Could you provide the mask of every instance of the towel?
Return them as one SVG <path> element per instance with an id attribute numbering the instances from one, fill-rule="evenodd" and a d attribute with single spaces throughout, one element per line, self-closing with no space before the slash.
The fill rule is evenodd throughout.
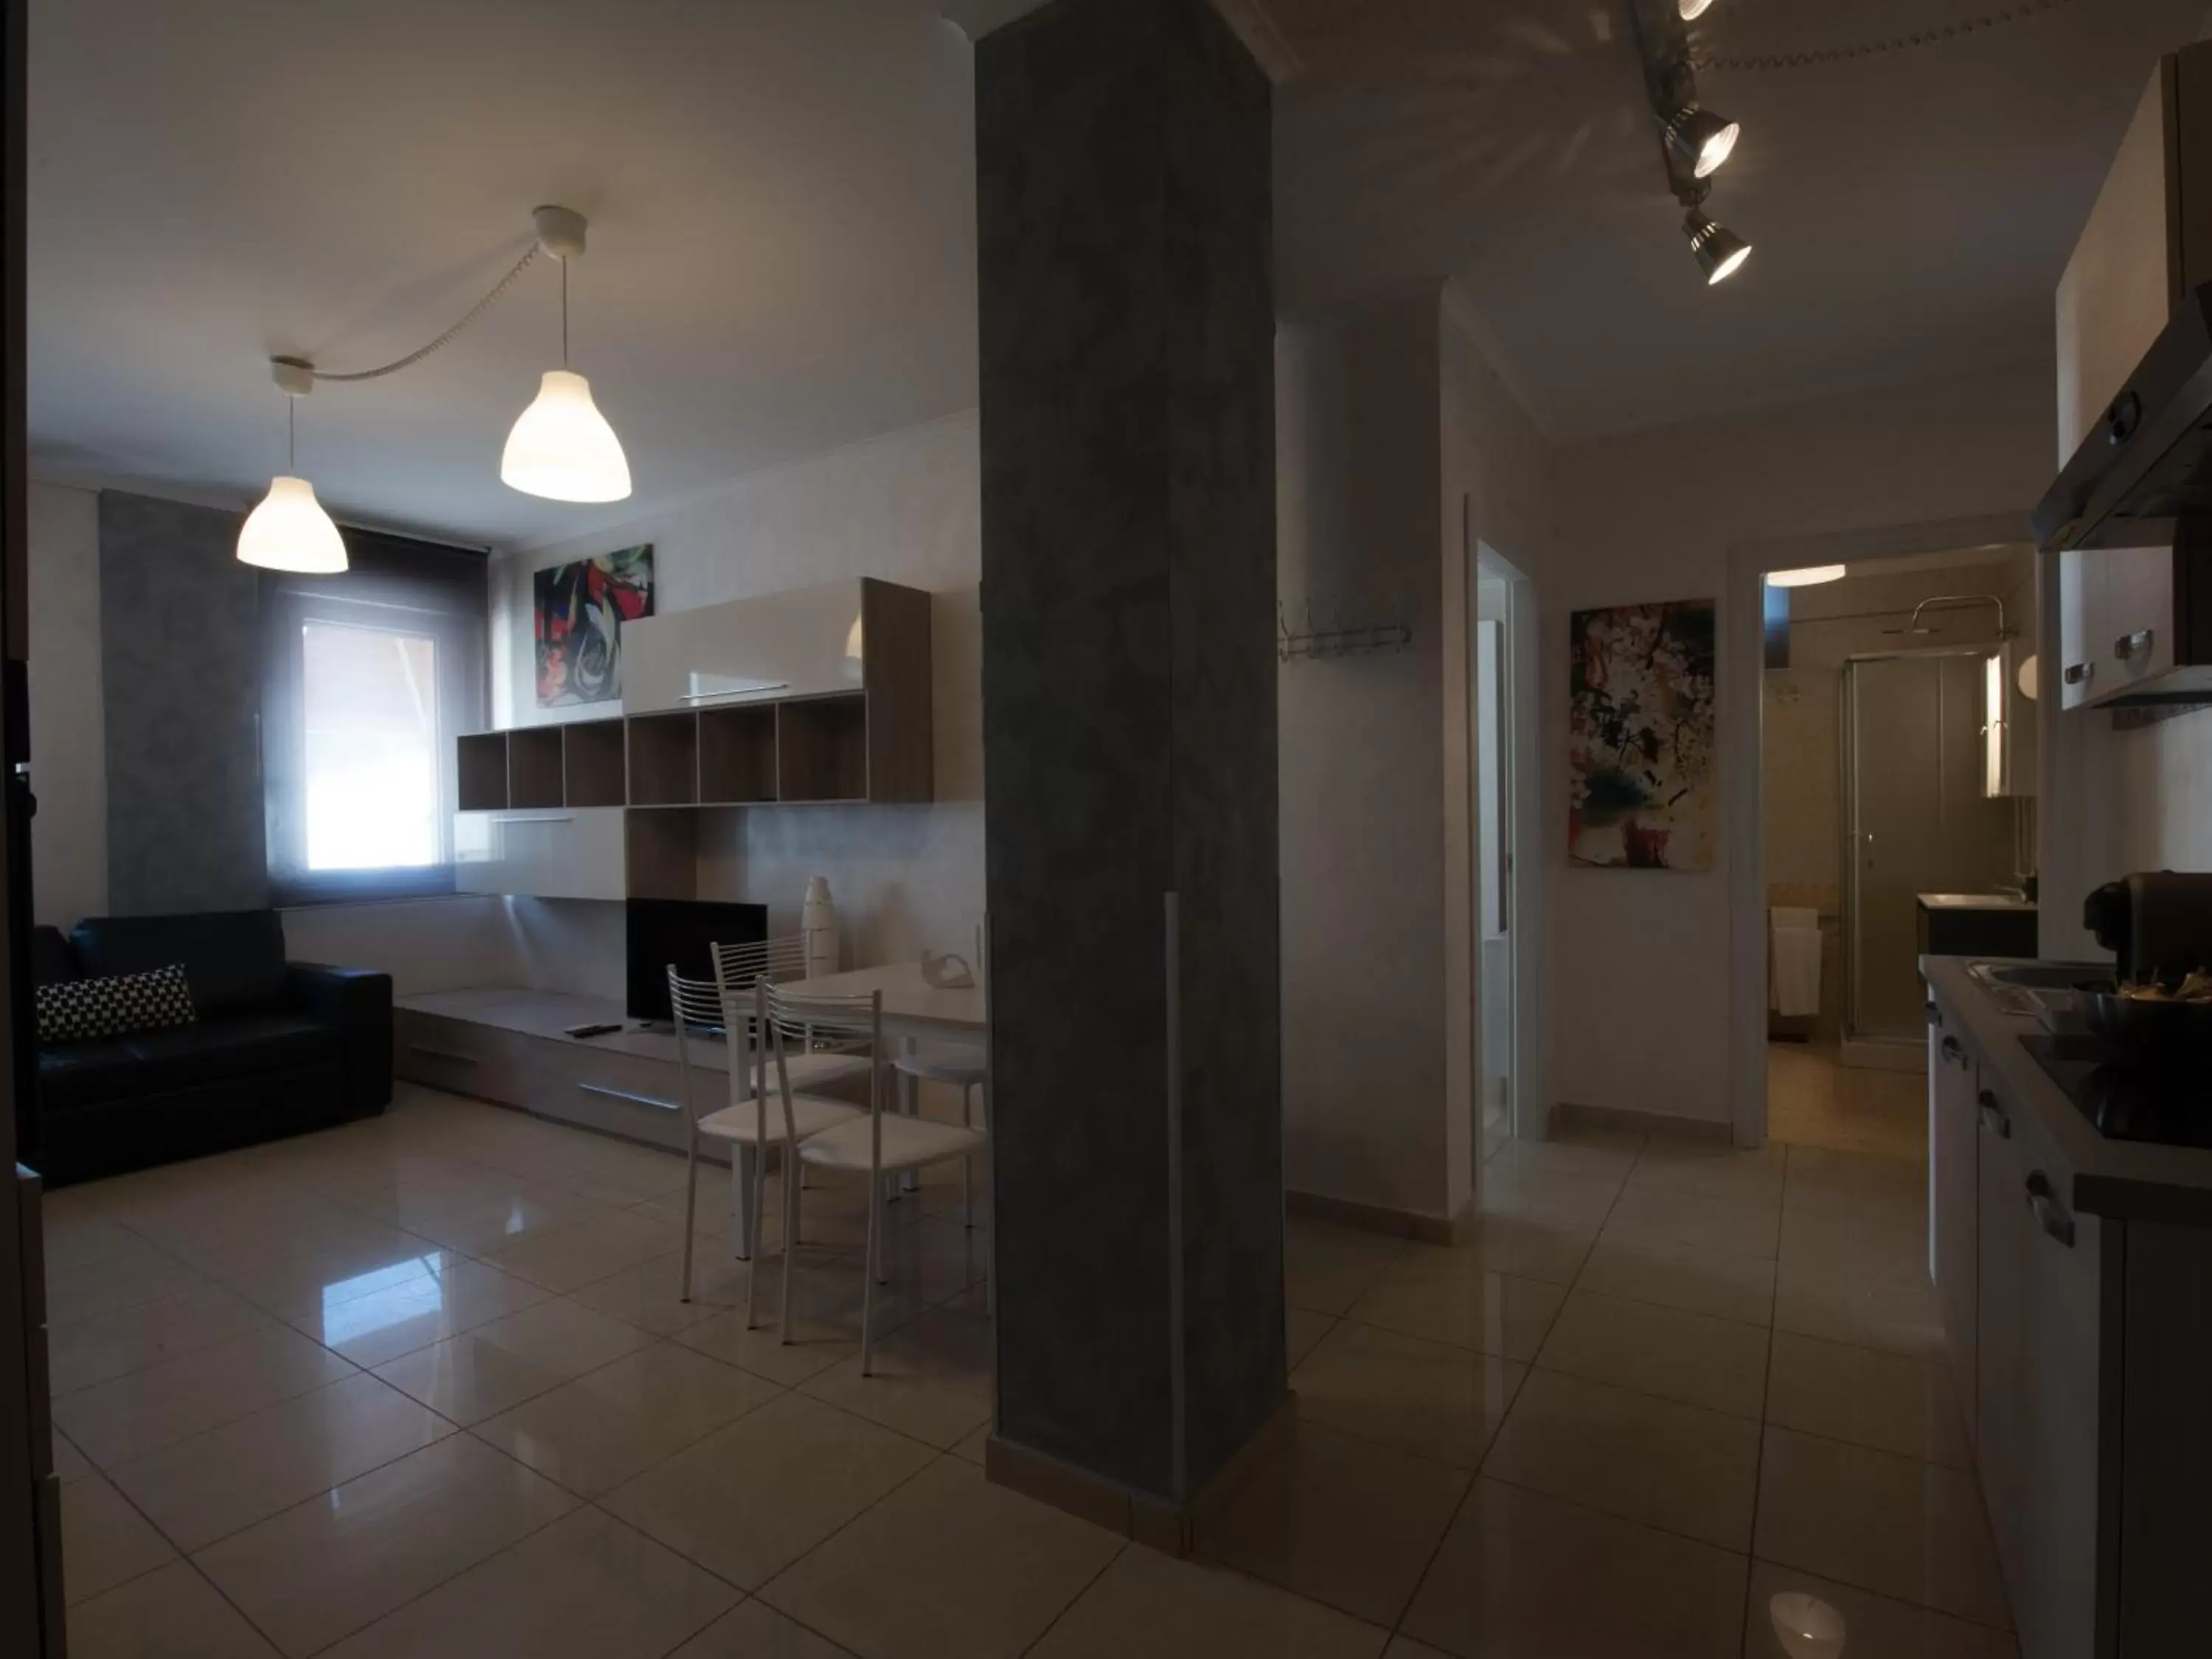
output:
<path id="1" fill-rule="evenodd" d="M 1770 1006 L 1774 1012 L 1786 1018 L 1813 1016 L 1819 1012 L 1822 945 L 1817 910 L 1809 908 L 1775 907 L 1770 909 Z"/>

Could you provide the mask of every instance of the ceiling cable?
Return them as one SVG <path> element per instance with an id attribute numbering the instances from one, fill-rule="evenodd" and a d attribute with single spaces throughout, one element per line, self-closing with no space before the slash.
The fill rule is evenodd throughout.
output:
<path id="1" fill-rule="evenodd" d="M 313 380 L 333 382 L 358 382 L 385 377 L 418 363 L 451 342 L 489 309 L 538 258 L 544 244 L 534 240 L 526 252 L 490 291 L 461 319 L 425 346 L 391 363 L 367 370 L 337 374 L 319 369 L 311 370 Z M 565 309 L 565 259 L 562 260 L 564 284 L 563 363 L 567 362 Z"/>
<path id="2" fill-rule="evenodd" d="M 1693 50 L 1690 61 L 1693 68 L 1726 72 L 1769 70 L 1819 66 L 1884 55 L 1937 45 L 2054 12 L 2073 3 L 2075 0 L 2018 0 L 2018 3 L 2001 7 L 1978 16 L 1912 31 L 1904 34 L 1855 45 L 1756 54 L 1735 54 Z"/>

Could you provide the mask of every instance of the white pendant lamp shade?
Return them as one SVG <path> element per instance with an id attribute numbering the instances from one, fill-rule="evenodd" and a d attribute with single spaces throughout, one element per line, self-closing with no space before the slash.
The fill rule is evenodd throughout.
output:
<path id="1" fill-rule="evenodd" d="M 246 564 L 290 573 L 319 574 L 343 573 L 348 568 L 347 553 L 338 528 L 317 501 L 312 484 L 301 477 L 279 476 L 273 479 L 268 494 L 246 518 L 238 542 L 237 558 Z"/>
<path id="2" fill-rule="evenodd" d="M 631 494 L 631 480 L 624 453 L 612 428 L 596 407 L 586 378 L 564 368 L 545 371 L 538 397 L 519 418 L 507 440 L 500 472 L 504 483 L 525 493 L 568 502 L 603 502 L 623 500 Z"/>

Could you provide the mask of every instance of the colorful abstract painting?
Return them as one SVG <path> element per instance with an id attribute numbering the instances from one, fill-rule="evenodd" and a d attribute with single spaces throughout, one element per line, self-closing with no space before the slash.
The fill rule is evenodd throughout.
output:
<path id="1" fill-rule="evenodd" d="M 533 575 L 537 701 L 540 708 L 609 701 L 620 696 L 620 651 L 622 623 L 653 614 L 653 547 L 644 545 L 539 570 Z"/>
<path id="2" fill-rule="evenodd" d="M 1702 871 L 1713 867 L 1717 722 L 1715 675 L 1716 605 L 1707 599 L 1578 611 L 1571 618 L 1570 858 L 1583 866 Z"/>

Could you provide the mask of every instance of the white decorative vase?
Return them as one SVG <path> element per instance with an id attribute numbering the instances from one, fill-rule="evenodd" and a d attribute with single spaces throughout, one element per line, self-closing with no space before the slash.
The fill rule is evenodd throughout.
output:
<path id="1" fill-rule="evenodd" d="M 826 878 L 817 874 L 810 878 L 803 901 L 800 927 L 808 978 L 836 974 L 839 969 L 839 939 L 837 913 Z"/>

